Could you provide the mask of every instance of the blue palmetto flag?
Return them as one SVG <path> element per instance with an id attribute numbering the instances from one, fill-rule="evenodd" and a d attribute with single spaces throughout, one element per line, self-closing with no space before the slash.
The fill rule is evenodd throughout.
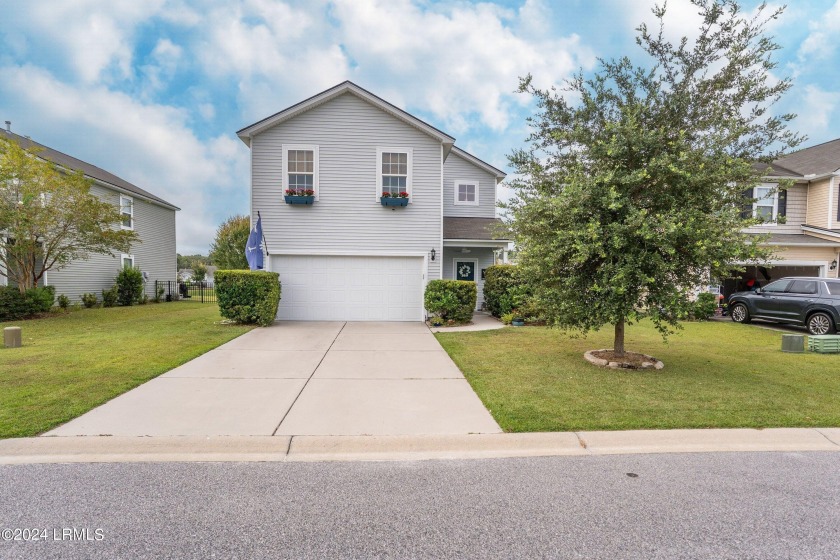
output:
<path id="1" fill-rule="evenodd" d="M 263 252 L 260 245 L 263 237 L 261 222 L 261 218 L 258 214 L 258 219 L 255 226 L 251 230 L 246 244 L 245 255 L 248 263 L 251 270 L 262 270 L 264 262 Z"/>

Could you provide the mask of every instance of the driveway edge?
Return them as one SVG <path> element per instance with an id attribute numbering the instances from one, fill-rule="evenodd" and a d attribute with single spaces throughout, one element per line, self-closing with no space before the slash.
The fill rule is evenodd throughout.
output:
<path id="1" fill-rule="evenodd" d="M 398 461 L 444 459 L 468 459 L 625 454 L 736 452 L 771 452 L 840 451 L 840 428 L 779 428 L 771 429 L 645 430 L 632 431 L 404 436 L 294 436 L 132 437 L 89 436 L 69 437 L 43 437 L 0 440 L 0 464 L 127 462 L 283 462 L 348 461 Z"/>

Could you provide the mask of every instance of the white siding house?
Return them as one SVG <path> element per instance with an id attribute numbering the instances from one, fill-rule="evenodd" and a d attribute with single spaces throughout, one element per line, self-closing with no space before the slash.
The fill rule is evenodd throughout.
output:
<path id="1" fill-rule="evenodd" d="M 251 150 L 251 209 L 254 222 L 261 215 L 269 270 L 279 272 L 283 290 L 278 315 L 280 319 L 321 320 L 423 320 L 423 292 L 428 279 L 456 278 L 460 263 L 461 279 L 475 280 L 482 290 L 481 269 L 492 264 L 493 249 L 508 247 L 508 240 L 495 239 L 487 224 L 495 222 L 495 190 L 504 173 L 455 147 L 453 138 L 352 83 L 345 82 L 237 132 Z M 293 204 L 284 197 L 287 189 L 311 190 L 309 204 Z M 381 199 L 384 190 L 391 194 L 408 193 L 405 206 L 385 206 Z M 447 239 L 445 233 L 455 222 L 466 239 Z"/>
<path id="2" fill-rule="evenodd" d="M 121 208 L 125 217 L 123 226 L 137 232 L 139 239 L 127 254 L 117 254 L 113 256 L 93 254 L 86 260 L 78 260 L 59 270 L 48 270 L 42 283 L 55 287 L 56 295 L 66 295 L 73 301 L 79 301 L 82 293 L 94 293 L 101 298 L 101 291 L 114 285 L 114 280 L 121 267 L 127 264 L 139 268 L 147 279 L 144 292 L 150 297 L 154 296 L 155 281 L 175 280 L 177 266 L 175 221 L 178 208 L 162 199 L 100 168 L 6 130 L 2 130 L 0 137 L 15 141 L 24 147 L 36 147 L 40 149 L 38 155 L 57 164 L 65 169 L 82 171 L 93 183 L 90 193 Z M 7 279 L 0 274 L 0 285 L 6 284 Z"/>

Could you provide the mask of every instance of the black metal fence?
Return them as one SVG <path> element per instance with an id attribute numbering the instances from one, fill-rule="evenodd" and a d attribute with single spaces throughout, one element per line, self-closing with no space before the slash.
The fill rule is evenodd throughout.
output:
<path id="1" fill-rule="evenodd" d="M 212 283 L 204 281 L 199 282 L 187 281 L 183 282 L 179 281 L 155 281 L 155 287 L 156 293 L 161 293 L 161 298 L 166 301 L 174 301 L 179 300 L 191 302 L 206 303 L 217 303 L 215 288 Z"/>

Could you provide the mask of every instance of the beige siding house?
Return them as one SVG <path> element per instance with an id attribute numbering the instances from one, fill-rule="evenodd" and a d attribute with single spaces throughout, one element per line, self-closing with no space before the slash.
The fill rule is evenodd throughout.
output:
<path id="1" fill-rule="evenodd" d="M 753 215 L 764 217 L 767 223 L 745 230 L 750 233 L 771 234 L 767 243 L 776 251 L 770 267 L 749 267 L 744 277 L 754 277 L 763 285 L 769 281 L 788 276 L 813 276 L 837 278 L 840 258 L 840 139 L 831 141 L 798 151 L 778 159 L 762 169 L 765 176 L 764 182 L 751 193 L 758 200 L 751 206 Z M 772 192 L 781 180 L 793 181 L 793 185 L 785 192 Z M 737 281 L 731 281 L 724 290 L 730 293 L 739 287 Z"/>
<path id="2" fill-rule="evenodd" d="M 101 291 L 113 286 L 115 278 L 121 267 L 127 265 L 139 268 L 146 278 L 145 291 L 149 297 L 154 297 L 155 281 L 176 281 L 176 217 L 177 207 L 105 170 L 6 130 L 1 130 L 0 137 L 13 140 L 25 147 L 35 147 L 40 149 L 39 156 L 55 163 L 66 169 L 82 171 L 93 183 L 91 193 L 120 207 L 124 215 L 123 228 L 136 230 L 140 241 L 134 244 L 129 253 L 112 256 L 93 254 L 88 259 L 76 261 L 61 270 L 49 270 L 44 277 L 44 283 L 55 287 L 56 295 L 66 295 L 73 301 L 79 301 L 83 293 L 94 293 L 101 298 Z M 4 285 L 8 279 L 0 274 L 0 285 Z"/>
<path id="3" fill-rule="evenodd" d="M 344 82 L 237 132 L 241 140 L 250 147 L 251 163 L 250 205 L 253 222 L 260 216 L 265 238 L 266 268 L 279 273 L 284 290 L 277 316 L 282 319 L 375 321 L 380 320 L 415 321 L 424 319 L 423 292 L 429 279 L 447 278 L 477 281 L 481 306 L 482 270 L 493 263 L 493 250 L 510 245 L 494 235 L 496 187 L 506 174 L 454 145 L 456 139 L 350 82 Z"/>

